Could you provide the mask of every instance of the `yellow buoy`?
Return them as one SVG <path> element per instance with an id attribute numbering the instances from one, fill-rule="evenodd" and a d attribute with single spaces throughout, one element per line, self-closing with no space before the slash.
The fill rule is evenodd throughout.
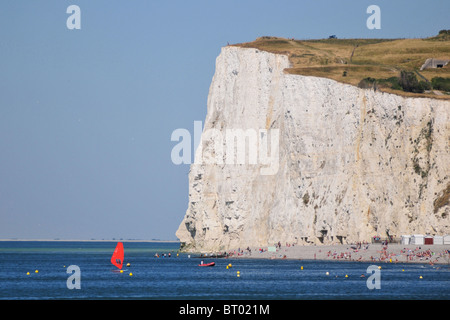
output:
<path id="1" fill-rule="evenodd" d="M 130 272 L 129 275 L 130 276 L 134 275 Z"/>
<path id="2" fill-rule="evenodd" d="M 381 266 L 378 266 L 378 269 L 381 269 Z"/>
<path id="3" fill-rule="evenodd" d="M 229 269 L 229 266 L 227 264 L 226 269 Z"/>
<path id="4" fill-rule="evenodd" d="M 232 265 L 231 262 L 230 264 L 229 262 L 228 267 L 230 267 L 231 269 Z"/>
<path id="5" fill-rule="evenodd" d="M 303 270 L 303 266 L 301 266 L 301 270 Z"/>
<path id="6" fill-rule="evenodd" d="M 27 275 L 30 275 L 29 271 L 28 273 L 27 271 Z"/>
<path id="7" fill-rule="evenodd" d="M 402 269 L 402 272 L 404 272 L 404 269 Z"/>
<path id="8" fill-rule="evenodd" d="M 126 266 L 129 267 L 130 265 L 130 263 L 127 263 Z"/>
<path id="9" fill-rule="evenodd" d="M 329 275 L 329 272 L 326 272 L 326 275 Z"/>
<path id="10" fill-rule="evenodd" d="M 423 277 L 421 276 L 418 278 L 423 279 Z"/>
<path id="11" fill-rule="evenodd" d="M 36 269 L 35 272 L 36 273 L 40 272 Z"/>
<path id="12" fill-rule="evenodd" d="M 348 275 L 345 275 L 345 278 L 348 278 Z"/>
<path id="13" fill-rule="evenodd" d="M 123 273 L 123 270 L 120 270 L 120 273 Z"/>

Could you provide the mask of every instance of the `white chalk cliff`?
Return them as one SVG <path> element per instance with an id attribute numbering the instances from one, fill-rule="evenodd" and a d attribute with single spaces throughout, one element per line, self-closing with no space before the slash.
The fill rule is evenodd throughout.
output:
<path id="1" fill-rule="evenodd" d="M 201 148 L 197 149 L 195 163 L 191 165 L 189 176 L 189 206 L 176 234 L 187 251 L 212 251 L 251 246 L 263 246 L 281 243 L 311 244 L 350 243 L 357 241 L 370 241 L 374 235 L 386 237 L 386 230 L 393 236 L 405 234 L 432 234 L 442 235 L 450 233 L 450 209 L 448 204 L 450 160 L 449 101 L 424 98 L 411 98 L 360 88 L 323 78 L 286 74 L 283 69 L 291 67 L 287 56 L 265 52 L 257 49 L 228 46 L 223 48 L 216 61 L 216 68 L 209 94 Z M 278 152 L 271 165 L 259 158 L 256 164 L 247 159 L 245 164 L 226 162 L 227 141 L 215 140 L 213 135 L 204 133 L 213 129 L 224 134 L 227 129 L 253 130 L 270 141 L 270 133 L 280 132 L 276 142 L 268 143 L 270 149 Z"/>

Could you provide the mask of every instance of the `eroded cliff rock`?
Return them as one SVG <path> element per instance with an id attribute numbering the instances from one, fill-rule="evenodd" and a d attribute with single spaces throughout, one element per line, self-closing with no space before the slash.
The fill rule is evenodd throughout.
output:
<path id="1" fill-rule="evenodd" d="M 449 181 L 450 148 L 449 112 L 450 102 L 424 98 L 407 98 L 391 94 L 361 89 L 328 79 L 286 74 L 283 70 L 289 67 L 288 57 L 250 48 L 224 47 L 216 62 L 216 70 L 210 89 L 207 112 L 201 147 L 197 150 L 195 163 L 191 165 L 189 177 L 189 206 L 176 234 L 187 251 L 213 251 L 242 247 L 271 245 L 279 241 L 299 244 L 322 243 L 348 243 L 356 241 L 369 241 L 375 235 L 386 236 L 386 231 L 393 236 L 404 234 L 450 234 Z M 230 160 L 230 141 L 225 139 L 227 129 L 246 133 L 247 143 L 245 163 Z M 251 149 L 252 133 L 256 133 L 257 152 Z M 268 161 L 263 159 L 265 154 L 274 156 Z"/>

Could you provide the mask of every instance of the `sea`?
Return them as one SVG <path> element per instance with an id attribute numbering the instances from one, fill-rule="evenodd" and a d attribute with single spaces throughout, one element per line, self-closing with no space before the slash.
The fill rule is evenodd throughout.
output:
<path id="1" fill-rule="evenodd" d="M 264 301 L 339 300 L 450 300 L 450 265 L 442 265 L 387 263 L 376 265 L 372 263 L 305 260 L 199 258 L 196 254 L 178 253 L 179 243 L 151 242 L 131 242 L 123 241 L 125 254 L 123 272 L 119 271 L 110 261 L 117 242 L 81 241 L 0 241 L 0 300 L 137 300 L 173 300 L 193 302 L 208 301 L 252 301 L 262 305 L 258 312 L 266 312 Z M 202 262 L 216 262 L 214 267 L 198 267 Z"/>

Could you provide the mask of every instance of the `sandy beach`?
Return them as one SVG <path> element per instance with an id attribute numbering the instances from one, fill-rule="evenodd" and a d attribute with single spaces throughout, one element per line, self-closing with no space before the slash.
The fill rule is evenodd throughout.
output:
<path id="1" fill-rule="evenodd" d="M 240 249 L 227 252 L 229 258 L 249 258 L 272 259 L 322 260 L 374 262 L 383 263 L 417 263 L 440 264 L 450 264 L 450 245 L 412 245 L 392 244 L 384 245 L 376 243 L 377 244 L 349 245 L 326 245 L 308 246 L 282 245 L 274 249 L 277 251 L 269 251 L 267 247 Z"/>

